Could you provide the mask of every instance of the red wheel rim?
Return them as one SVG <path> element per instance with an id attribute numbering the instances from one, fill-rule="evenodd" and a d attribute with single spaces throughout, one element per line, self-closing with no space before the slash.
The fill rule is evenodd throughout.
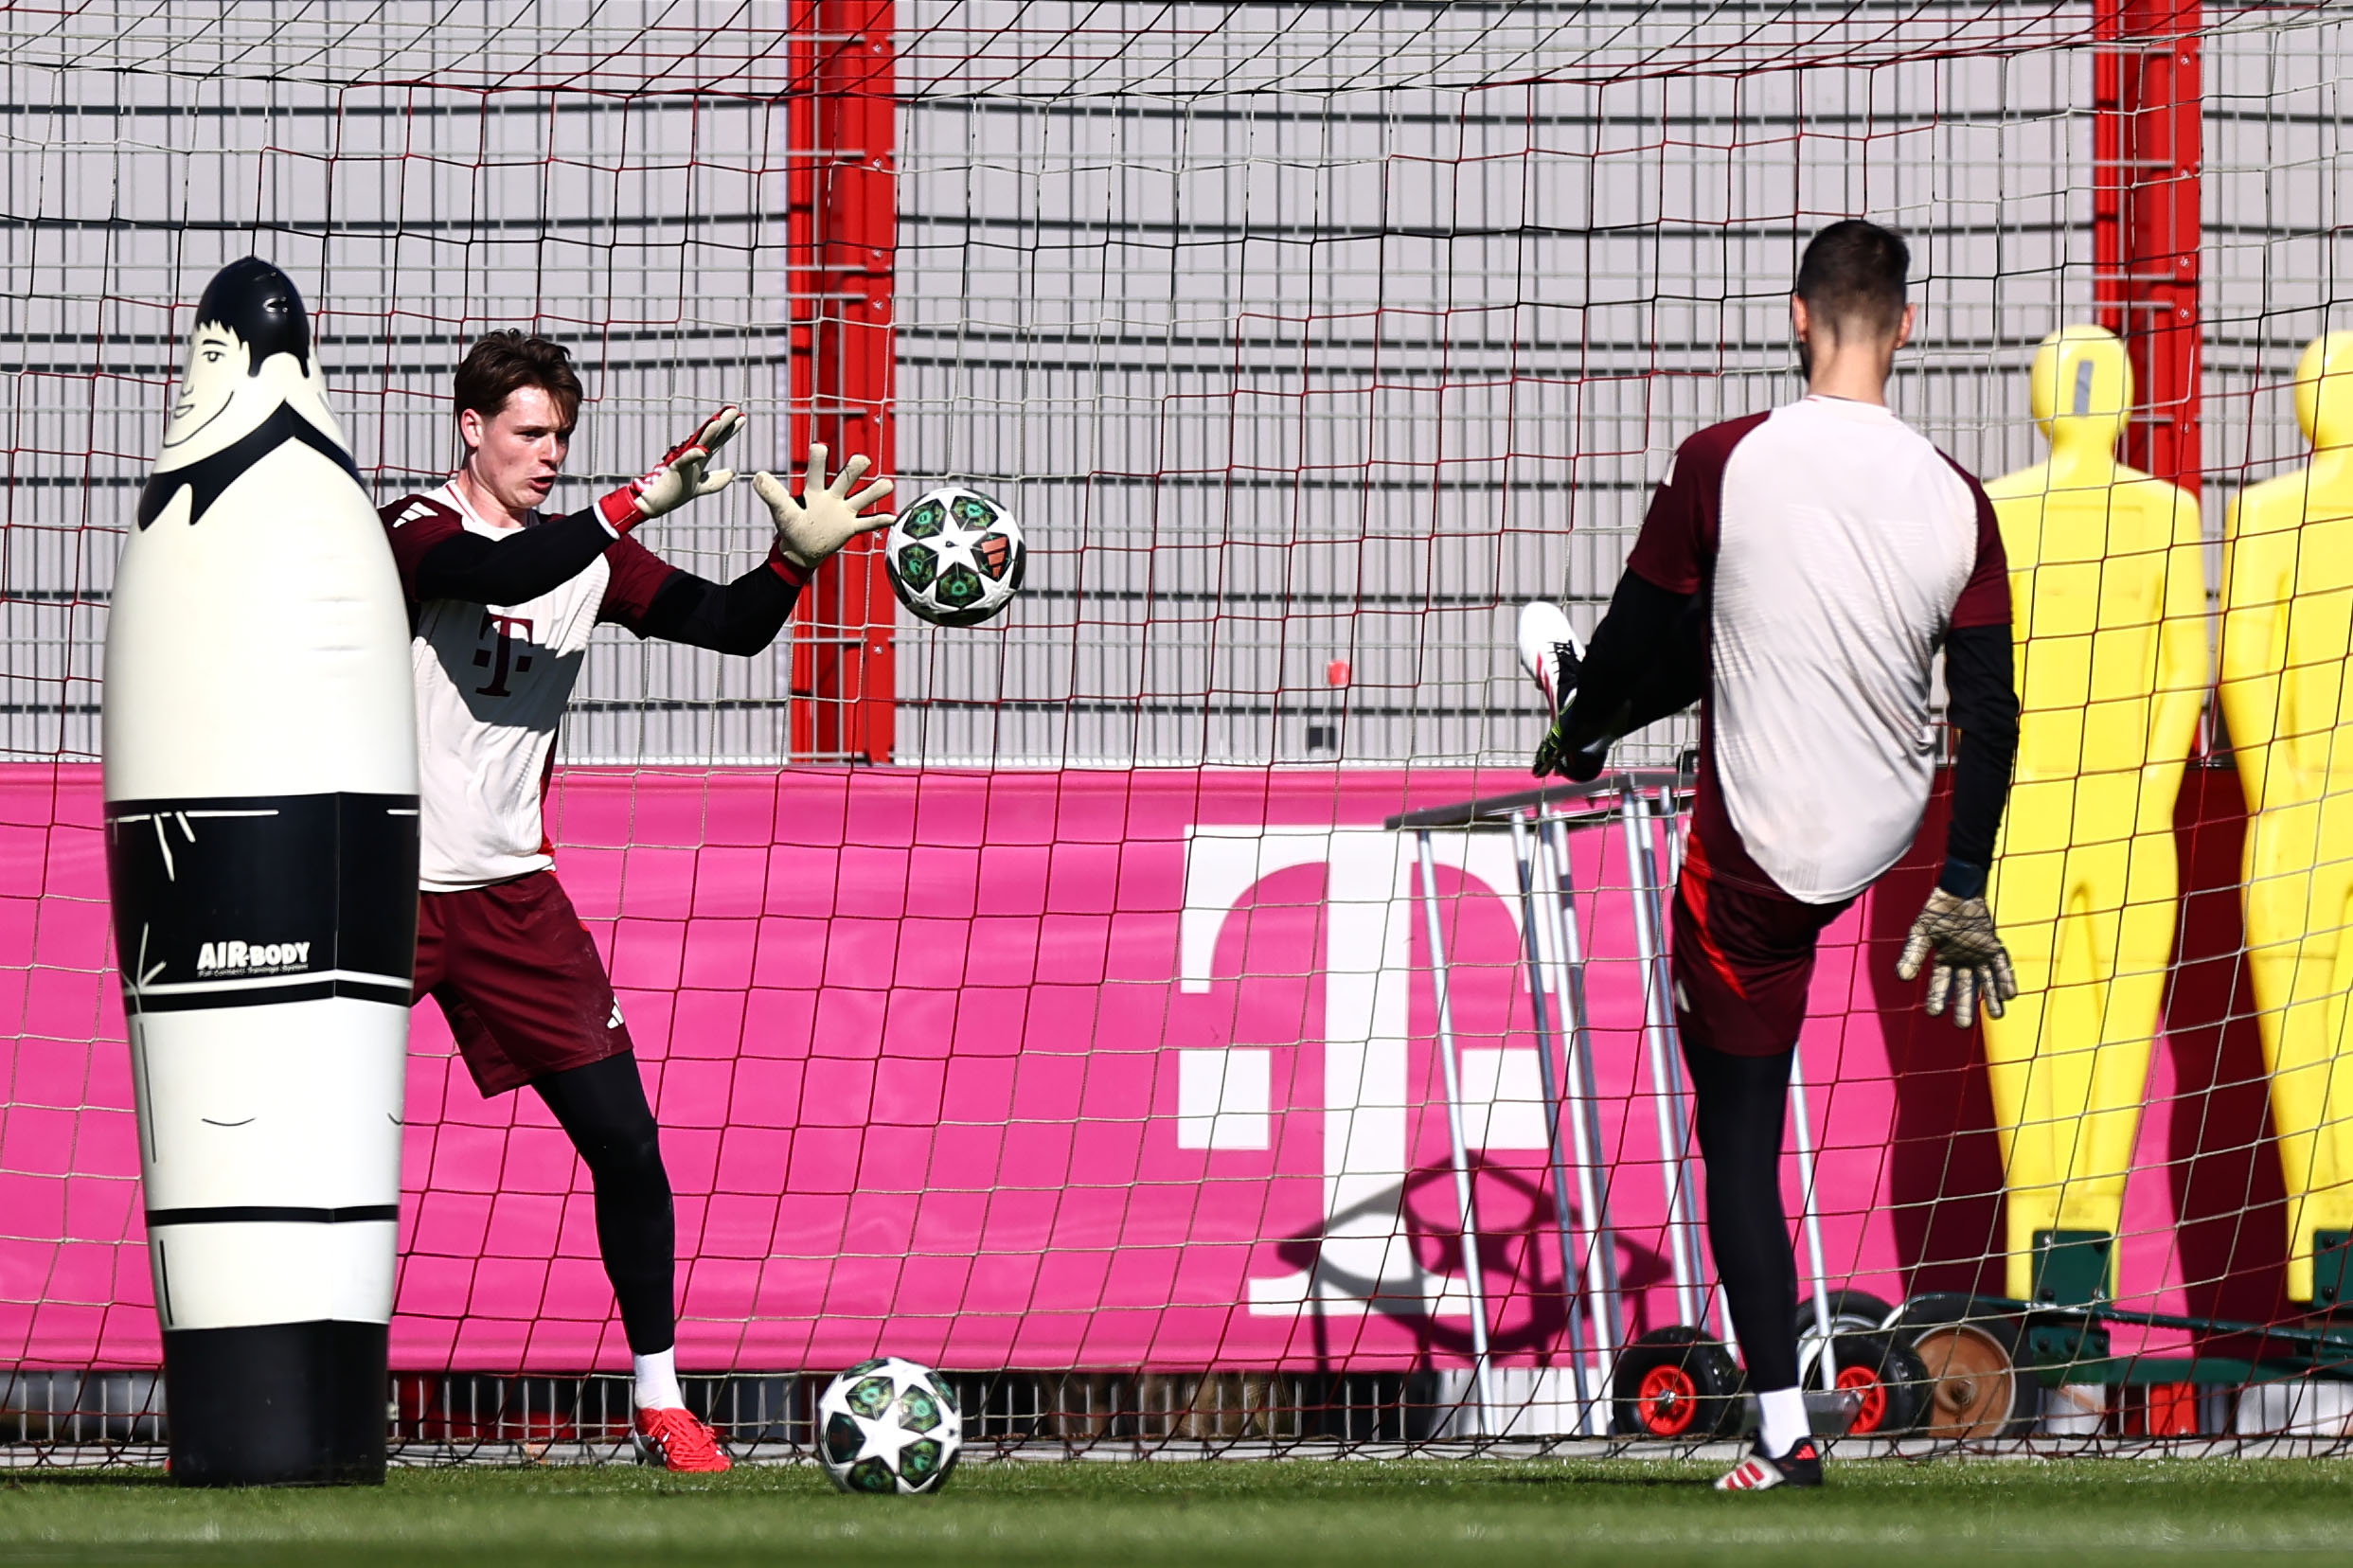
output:
<path id="1" fill-rule="evenodd" d="M 1654 1367 L 1645 1374 L 1639 1386 L 1636 1402 L 1639 1421 L 1647 1432 L 1656 1436 L 1678 1436 L 1690 1427 L 1696 1412 L 1697 1388 L 1689 1373 L 1683 1366 L 1670 1364 Z"/>
<path id="2" fill-rule="evenodd" d="M 1859 1412 L 1849 1430 L 1856 1434 L 1868 1434 L 1878 1431 L 1886 1415 L 1887 1398 L 1885 1386 L 1877 1371 L 1868 1367 L 1857 1365 L 1841 1369 L 1834 1381 L 1839 1389 L 1858 1391 L 1862 1397 Z"/>

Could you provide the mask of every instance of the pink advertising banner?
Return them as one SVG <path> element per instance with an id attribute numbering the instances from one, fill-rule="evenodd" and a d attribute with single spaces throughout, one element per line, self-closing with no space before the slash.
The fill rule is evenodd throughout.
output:
<path id="1" fill-rule="evenodd" d="M 1407 842 L 1380 827 L 1395 811 L 1524 787 L 1517 771 L 1239 770 L 972 774 L 803 770 L 569 770 L 550 798 L 562 876 L 607 957 L 657 1106 L 679 1208 L 683 1363 L 751 1371 L 838 1366 L 882 1348 L 952 1367 L 1397 1367 L 1462 1362 L 1471 1340 L 1427 939 Z M 0 1363 L 144 1366 L 159 1356 L 141 1222 L 127 1052 L 107 926 L 98 779 L 86 766 L 0 769 L 0 1027 L 10 1027 L 0 1137 Z M 1831 1279 L 1885 1293 L 1997 1286 L 2000 1167 L 1975 1037 L 1918 1019 L 1891 957 L 1927 883 L 1923 860 L 1841 919 L 1825 942 L 1805 1043 Z M 529 1093 L 483 1100 L 430 1003 L 414 1014 L 394 1361 L 400 1368 L 572 1371 L 627 1363 L 596 1252 L 588 1183 L 560 1131 Z M 1488 1321 L 1501 1360 L 1542 1363 L 1560 1352 L 1564 1308 L 1509 839 L 1442 833 L 1435 840 Z M 2255 1129 L 2226 1062 L 2253 1047 L 2228 1016 L 2219 969 L 2177 987 L 2172 1051 L 2159 1051 L 2124 1248 L 2124 1292 L 2157 1308 L 2269 1313 L 2277 1281 Z M 1637 1327 L 1671 1322 L 1662 1163 L 1641 1049 L 1642 989 L 1619 831 L 1573 833 L 1610 1221 Z M 2226 936 L 2193 933 L 2185 960 L 2229 965 Z M 2184 855 L 2222 864 L 2226 823 Z M 2188 1174 L 2196 1148 L 2230 1164 Z"/>

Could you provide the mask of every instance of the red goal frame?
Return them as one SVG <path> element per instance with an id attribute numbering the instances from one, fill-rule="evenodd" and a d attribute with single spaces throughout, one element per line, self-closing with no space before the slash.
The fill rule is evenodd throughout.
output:
<path id="1" fill-rule="evenodd" d="M 2201 4 L 2197 0 L 2100 0 L 2094 22 L 2099 45 L 2094 55 L 2094 203 L 2095 290 L 2101 324 L 2125 340 L 2138 389 L 2137 406 L 2125 439 L 2125 461 L 2196 493 L 2201 476 L 2201 282 L 2202 134 Z"/>
<path id="2" fill-rule="evenodd" d="M 893 281 L 896 229 L 894 5 L 891 0 L 803 0 L 790 24 L 791 149 L 787 231 L 793 325 L 790 341 L 791 451 L 825 441 L 838 461 L 853 452 L 871 456 L 880 474 L 895 474 Z M 877 537 L 856 539 L 809 586 L 793 629 L 790 740 L 792 760 L 888 763 L 893 754 L 895 690 L 894 606 Z"/>

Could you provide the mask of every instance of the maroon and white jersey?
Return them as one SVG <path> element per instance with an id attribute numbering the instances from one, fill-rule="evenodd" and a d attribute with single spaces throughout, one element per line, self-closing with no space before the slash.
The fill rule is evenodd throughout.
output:
<path id="1" fill-rule="evenodd" d="M 1669 593 L 1709 592 L 1709 684 L 1694 827 L 1696 871 L 1772 887 L 1809 903 L 1851 899 L 1894 864 L 1915 840 L 1933 781 L 1932 662 L 1950 627 L 2009 623 L 2008 583 L 1995 513 L 1978 483 L 1884 406 L 1811 395 L 1777 410 L 1708 427 L 1684 442 L 1649 511 L 1628 568 Z"/>
<path id="2" fill-rule="evenodd" d="M 555 739 L 596 624 L 608 620 L 636 629 L 650 603 L 676 569 L 625 536 L 556 589 L 522 604 L 490 605 L 448 599 L 419 599 L 418 565 L 434 546 L 463 530 L 497 540 L 519 531 L 475 513 L 452 484 L 382 508 L 412 616 L 420 789 L 420 885 L 425 892 L 457 891 L 512 880 L 554 865 L 541 811 Z"/>

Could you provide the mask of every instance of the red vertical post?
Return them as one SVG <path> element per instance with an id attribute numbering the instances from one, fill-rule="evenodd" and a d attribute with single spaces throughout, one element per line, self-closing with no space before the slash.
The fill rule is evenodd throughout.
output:
<path id="1" fill-rule="evenodd" d="M 792 339 L 793 454 L 823 441 L 837 466 L 854 453 L 868 455 L 878 474 L 896 474 L 893 424 L 893 263 L 896 235 L 894 7 L 891 0 L 811 0 L 794 9 L 788 239 L 794 325 Z M 795 758 L 888 762 L 894 746 L 894 604 L 877 538 L 855 540 L 816 574 L 794 630 L 791 744 Z"/>
<path id="2" fill-rule="evenodd" d="M 2099 0 L 2094 62 L 2095 293 L 2101 323 L 2125 340 L 2139 389 L 2137 409 L 2125 439 L 2126 462 L 2195 491 L 2200 482 L 2201 328 L 2200 306 L 2202 145 L 2201 4 L 2197 0 Z"/>

